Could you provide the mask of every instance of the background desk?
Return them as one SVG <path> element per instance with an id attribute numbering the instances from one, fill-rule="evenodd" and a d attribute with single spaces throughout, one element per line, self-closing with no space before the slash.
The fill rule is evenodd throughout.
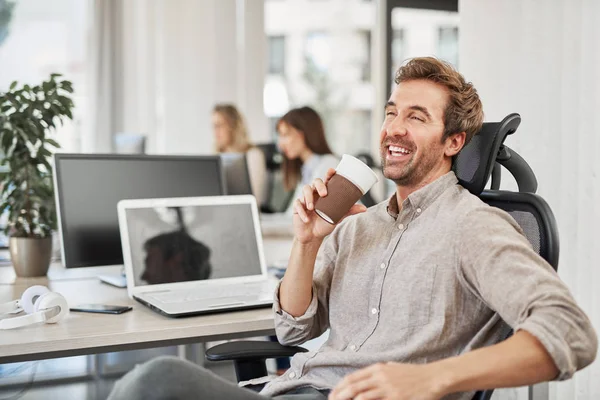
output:
<path id="1" fill-rule="evenodd" d="M 0 331 L 0 364 L 60 357 L 185 344 L 244 337 L 270 335 L 274 333 L 272 310 L 268 308 L 174 319 L 162 316 L 128 297 L 125 289 L 116 288 L 100 282 L 95 277 L 58 280 L 38 279 L 16 279 L 13 284 L 0 284 L 0 303 L 19 298 L 25 289 L 34 284 L 42 284 L 64 295 L 70 306 L 86 303 L 95 303 L 133 306 L 133 310 L 119 315 L 83 313 L 70 313 L 67 318 L 56 324 L 38 324 L 17 329 Z M 60 276 L 60 271 L 51 271 L 48 276 Z M 63 275 L 68 277 L 69 270 Z"/>

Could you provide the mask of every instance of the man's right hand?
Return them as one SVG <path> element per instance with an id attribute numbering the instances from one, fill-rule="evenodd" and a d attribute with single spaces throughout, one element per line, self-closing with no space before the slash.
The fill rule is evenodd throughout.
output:
<path id="1" fill-rule="evenodd" d="M 294 213 L 293 220 L 295 237 L 300 243 L 305 244 L 313 242 L 320 242 L 333 231 L 336 225 L 330 224 L 317 215 L 314 208 L 316 200 L 320 197 L 327 197 L 327 189 L 326 184 L 336 172 L 335 169 L 330 168 L 327 173 L 324 181 L 318 178 L 312 184 L 303 186 L 303 192 L 302 196 L 294 201 Z M 366 211 L 366 207 L 363 205 L 354 204 L 349 211 L 340 221 L 344 219 L 348 216 Z"/>

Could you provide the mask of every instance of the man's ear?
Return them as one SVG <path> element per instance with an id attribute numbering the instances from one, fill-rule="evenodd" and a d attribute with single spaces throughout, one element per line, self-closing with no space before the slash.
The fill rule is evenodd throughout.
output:
<path id="1" fill-rule="evenodd" d="M 446 144 L 445 155 L 449 157 L 452 157 L 459 153 L 463 147 L 465 143 L 466 136 L 466 132 L 459 132 L 461 133 L 456 133 L 449 136 L 446 140 Z"/>

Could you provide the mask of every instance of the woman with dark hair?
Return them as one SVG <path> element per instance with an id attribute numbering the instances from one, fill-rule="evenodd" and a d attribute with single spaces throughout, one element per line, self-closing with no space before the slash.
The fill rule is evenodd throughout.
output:
<path id="1" fill-rule="evenodd" d="M 321 118 L 315 110 L 309 107 L 301 107 L 289 111 L 277 122 L 278 140 L 278 145 L 284 157 L 283 162 L 284 185 L 287 190 L 295 190 L 294 198 L 300 197 L 302 187 L 306 184 L 310 184 L 318 177 L 323 178 L 329 168 L 335 168 L 340 160 L 332 154 L 326 140 L 324 128 Z M 288 207 L 288 212 L 292 212 L 292 207 Z"/>

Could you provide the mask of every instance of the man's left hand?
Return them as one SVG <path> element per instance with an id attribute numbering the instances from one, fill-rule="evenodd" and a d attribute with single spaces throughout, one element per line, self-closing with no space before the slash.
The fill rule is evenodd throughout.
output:
<path id="1" fill-rule="evenodd" d="M 360 370 L 346 376 L 334 389 L 329 396 L 329 400 L 368 400 L 372 399 L 383 400 L 438 400 L 445 395 L 441 382 L 443 378 L 432 364 L 415 365 L 390 362 L 388 363 L 379 363 Z"/>

